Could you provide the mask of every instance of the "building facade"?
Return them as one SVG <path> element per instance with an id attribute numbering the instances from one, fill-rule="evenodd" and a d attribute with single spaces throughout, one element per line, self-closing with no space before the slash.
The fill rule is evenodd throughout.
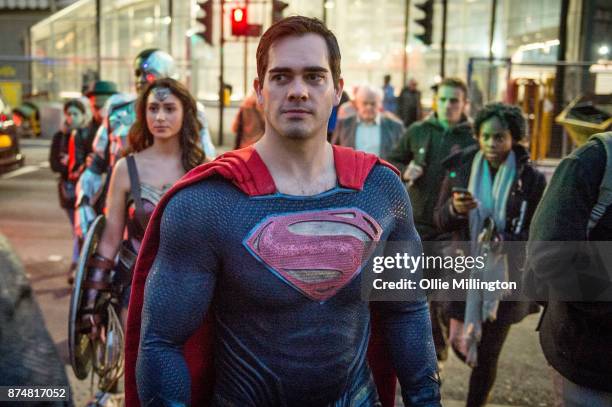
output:
<path id="1" fill-rule="evenodd" d="M 62 1 L 40 0 L 0 0 L 0 37 L 2 41 L 0 48 L 0 95 L 4 101 L 13 107 L 20 105 L 23 97 L 31 92 L 31 76 L 29 59 L 30 49 L 30 27 L 59 9 L 74 1 L 66 0 Z"/>
<path id="2" fill-rule="evenodd" d="M 133 89 L 132 60 L 141 49 L 155 47 L 168 51 L 177 59 L 183 79 L 201 101 L 218 101 L 220 69 L 220 1 L 213 0 L 213 47 L 194 34 L 201 29 L 195 21 L 199 9 L 196 0 L 80 0 L 36 25 L 30 31 L 31 54 L 36 60 L 32 68 L 33 92 L 47 92 L 56 96 L 73 94 L 80 91 L 88 73 L 99 72 L 101 78 L 116 81 L 124 92 Z M 543 84 L 555 74 L 560 42 L 559 33 L 563 0 L 447 0 L 445 75 L 470 79 L 474 96 L 482 95 L 482 102 L 503 98 L 509 78 L 531 79 Z M 441 79 L 442 1 L 434 1 L 433 37 L 431 46 L 425 46 L 415 36 L 420 30 L 415 21 L 423 15 L 414 5 L 418 1 L 394 0 L 327 0 L 323 1 L 289 0 L 283 15 L 300 14 L 323 19 L 337 35 L 342 53 L 342 69 L 347 89 L 364 82 L 382 85 L 383 75 L 391 74 L 397 94 L 406 78 L 414 78 L 419 82 L 426 105 L 431 99 L 430 86 Z M 597 59 L 609 59 L 610 55 L 600 52 L 612 47 L 610 31 L 612 7 L 607 0 L 569 0 L 566 56 L 568 61 L 587 61 L 576 69 L 576 77 L 583 77 L 575 87 L 568 96 L 596 88 L 588 67 Z M 232 86 L 232 101 L 241 100 L 250 90 L 256 73 L 255 55 L 258 38 L 243 39 L 230 36 L 229 17 L 231 7 L 243 6 L 245 2 L 227 0 L 225 8 L 224 82 Z M 264 30 L 271 24 L 271 1 L 252 2 L 248 6 L 248 22 L 262 25 Z M 409 10 L 408 43 L 404 46 L 406 3 L 412 4 Z M 404 54 L 407 58 L 407 74 L 403 70 Z M 491 24 L 493 15 L 493 36 L 491 49 Z M 493 69 L 489 61 L 490 57 L 494 58 Z"/>

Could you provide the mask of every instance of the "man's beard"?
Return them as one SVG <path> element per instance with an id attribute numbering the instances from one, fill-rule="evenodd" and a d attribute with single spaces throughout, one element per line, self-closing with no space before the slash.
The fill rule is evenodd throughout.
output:
<path id="1" fill-rule="evenodd" d="M 291 129 L 283 134 L 286 138 L 291 139 L 304 139 L 308 138 L 312 135 L 304 129 L 300 128 L 293 128 L 295 129 Z"/>
<path id="2" fill-rule="evenodd" d="M 294 125 L 288 125 L 290 126 L 285 126 L 283 130 L 278 128 L 274 128 L 277 134 L 285 138 L 293 140 L 302 140 L 310 138 L 314 136 L 317 132 L 308 129 L 304 126 L 298 125 L 292 126 Z"/>

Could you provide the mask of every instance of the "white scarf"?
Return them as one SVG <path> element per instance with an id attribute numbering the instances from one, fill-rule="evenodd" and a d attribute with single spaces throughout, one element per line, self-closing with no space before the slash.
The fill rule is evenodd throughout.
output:
<path id="1" fill-rule="evenodd" d="M 483 248 L 479 241 L 479 236 L 482 231 L 487 218 L 492 218 L 494 222 L 496 231 L 504 231 L 506 226 L 506 208 L 509 194 L 516 177 L 516 157 L 514 151 L 510 151 L 506 159 L 500 166 L 493 180 L 491 176 L 490 168 L 481 151 L 478 151 L 472 163 L 468 188 L 475 199 L 479 201 L 479 206 L 469 212 L 469 227 L 472 257 L 482 255 Z M 491 292 L 487 290 L 469 290 L 467 294 L 464 324 L 464 336 L 468 344 L 468 354 L 466 360 L 470 366 L 475 366 L 477 362 L 477 346 L 480 341 L 482 333 L 482 321 L 495 321 L 500 300 L 509 293 L 503 292 Z M 508 263 L 506 254 L 488 252 L 484 269 L 471 269 L 470 278 L 488 282 L 498 281 L 508 281 Z"/>

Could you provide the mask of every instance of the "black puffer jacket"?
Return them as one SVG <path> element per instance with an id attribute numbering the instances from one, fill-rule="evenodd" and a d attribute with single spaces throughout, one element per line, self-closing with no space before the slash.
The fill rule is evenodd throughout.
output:
<path id="1" fill-rule="evenodd" d="M 496 231 L 504 241 L 524 241 L 528 239 L 529 227 L 532 217 L 545 189 L 546 183 L 545 177 L 529 163 L 529 154 L 521 145 L 516 145 L 513 149 L 515 153 L 517 162 L 517 177 L 510 191 L 506 209 L 506 227 L 504 231 Z M 444 164 L 447 169 L 447 176 L 442 185 L 439 201 L 434 213 L 434 218 L 438 227 L 445 232 L 452 232 L 454 242 L 470 242 L 468 216 L 458 216 L 451 211 L 451 196 L 453 187 L 468 188 L 472 164 L 476 154 L 479 150 L 477 146 L 471 146 L 445 160 Z M 538 307 L 534 302 L 502 301 L 499 308 L 497 317 L 500 322 L 510 324 L 520 322 L 527 314 L 538 312 Z M 509 261 L 510 269 L 509 279 L 520 284 L 524 261 L 524 253 L 512 250 Z M 448 303 L 448 313 L 451 318 L 463 320 L 465 303 L 456 301 Z M 525 205 L 526 202 L 521 228 L 516 227 L 521 217 L 521 207 Z M 519 292 L 515 292 L 509 299 L 517 299 Z"/>
<path id="2" fill-rule="evenodd" d="M 602 142 L 592 140 L 578 149 L 560 163 L 535 214 L 530 233 L 529 254 L 525 279 L 530 286 L 546 287 L 550 293 L 562 290 L 569 284 L 576 284 L 574 270 L 568 270 L 566 265 L 572 263 L 572 257 L 576 254 L 565 245 L 559 245 L 559 250 L 550 252 L 537 251 L 538 242 L 562 241 L 577 242 L 588 240 L 595 241 L 612 241 L 612 205 L 608 209 L 587 238 L 587 224 L 591 211 L 597 200 L 606 165 L 606 154 Z M 571 381 L 580 385 L 612 393 L 612 302 L 567 302 L 550 300 L 543 313 L 540 328 L 540 341 L 546 359 L 558 372 Z M 603 276 L 598 285 L 607 284 L 609 290 L 609 278 L 605 269 L 595 266 L 588 269 L 590 273 L 597 272 Z"/>

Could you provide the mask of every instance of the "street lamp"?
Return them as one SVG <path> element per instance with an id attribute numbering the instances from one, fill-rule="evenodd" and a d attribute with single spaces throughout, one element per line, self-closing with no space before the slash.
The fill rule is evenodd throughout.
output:
<path id="1" fill-rule="evenodd" d="M 606 45 L 601 45 L 598 50 L 598 54 L 602 56 L 606 56 L 609 54 L 610 50 L 608 46 Z"/>

